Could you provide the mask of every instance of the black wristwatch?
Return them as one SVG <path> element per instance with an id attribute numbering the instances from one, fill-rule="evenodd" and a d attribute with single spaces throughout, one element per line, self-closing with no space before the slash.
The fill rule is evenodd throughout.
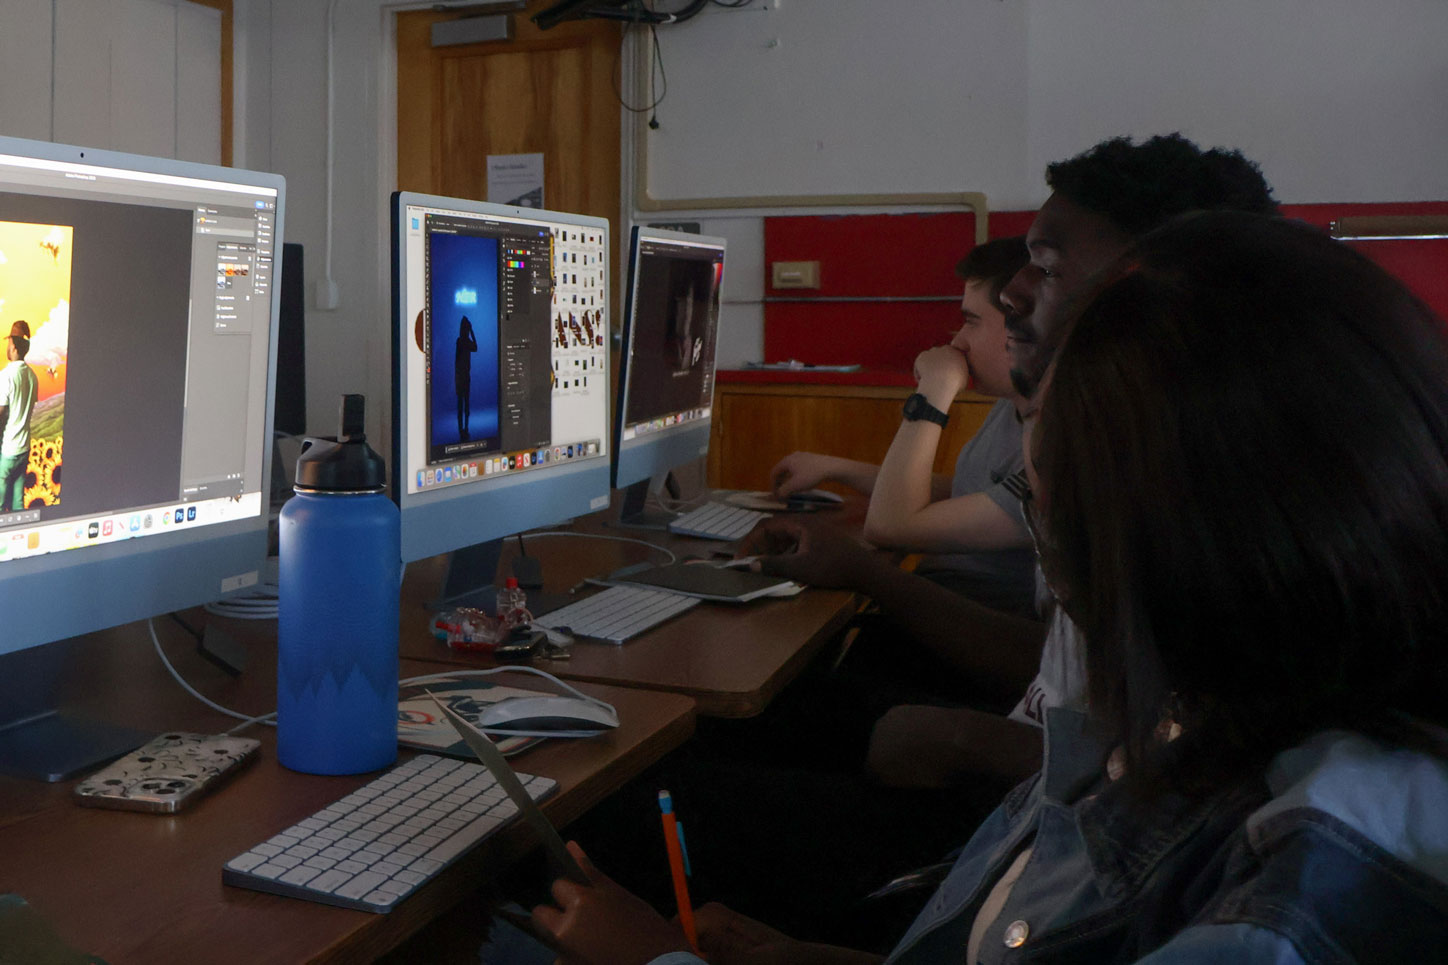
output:
<path id="1" fill-rule="evenodd" d="M 948 422 L 948 415 L 930 404 L 924 395 L 919 393 L 914 393 L 905 400 L 903 411 L 904 418 L 908 421 L 928 420 L 944 428 Z"/>

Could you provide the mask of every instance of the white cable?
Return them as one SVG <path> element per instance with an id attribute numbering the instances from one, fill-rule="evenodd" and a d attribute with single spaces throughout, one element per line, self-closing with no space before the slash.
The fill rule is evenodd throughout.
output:
<path id="1" fill-rule="evenodd" d="M 326 133 L 325 195 L 324 279 L 329 284 L 333 282 L 332 269 L 334 172 L 334 124 L 335 106 L 334 49 L 335 13 L 341 0 L 330 0 L 327 10 L 326 25 Z"/>
<path id="2" fill-rule="evenodd" d="M 251 593 L 208 603 L 204 607 L 207 613 L 236 619 L 263 620 L 275 620 L 278 615 L 278 604 L 279 588 L 277 584 L 268 582 L 262 584 Z"/>
<path id="3" fill-rule="evenodd" d="M 521 534 L 521 538 L 525 540 L 543 537 L 565 537 L 588 538 L 638 544 L 663 553 L 668 556 L 668 562 L 672 563 L 677 561 L 677 556 L 666 547 L 640 539 L 606 534 L 596 534 L 576 532 L 564 530 L 551 530 Z"/>
<path id="4" fill-rule="evenodd" d="M 617 720 L 617 710 L 613 705 L 584 693 L 557 677 L 539 669 L 525 666 L 508 666 L 482 670 L 459 669 L 402 679 L 398 687 L 464 677 L 479 677 L 508 672 L 518 672 L 542 677 L 584 701 L 607 711 Z M 258 723 L 275 726 L 276 712 L 253 716 L 226 708 L 204 696 L 188 683 L 173 666 L 163 651 L 152 619 L 147 619 L 147 625 L 154 648 L 163 665 L 177 683 L 188 693 L 213 710 L 243 722 L 226 733 L 233 734 Z M 480 728 L 483 732 L 500 736 L 577 738 L 597 736 L 606 729 L 529 731 L 500 728 Z"/>
<path id="5" fill-rule="evenodd" d="M 164 653 L 155 630 L 153 619 L 147 619 L 147 625 L 155 650 L 163 665 L 180 686 L 191 695 L 212 709 L 222 714 L 243 721 L 239 725 L 226 733 L 235 733 L 257 723 L 264 723 L 274 726 L 275 711 L 257 716 L 252 716 L 228 709 L 216 703 L 195 690 L 177 671 Z"/>

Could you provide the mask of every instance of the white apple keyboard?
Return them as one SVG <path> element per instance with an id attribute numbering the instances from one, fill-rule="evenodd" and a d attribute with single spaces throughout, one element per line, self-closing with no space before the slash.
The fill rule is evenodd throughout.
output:
<path id="1" fill-rule="evenodd" d="M 665 591 L 635 586 L 615 586 L 534 618 L 535 625 L 554 630 L 565 630 L 573 636 L 621 644 L 651 628 L 688 610 L 699 603 L 699 599 Z"/>
<path id="2" fill-rule="evenodd" d="M 737 540 L 745 535 L 761 521 L 770 517 L 769 513 L 733 506 L 718 502 L 711 502 L 678 516 L 667 525 L 670 533 L 727 541 Z"/>
<path id="3" fill-rule="evenodd" d="M 357 790 L 226 862 L 221 875 L 225 884 L 370 912 L 387 912 L 476 845 L 511 821 L 518 810 L 483 764 L 478 762 L 421 754 L 399 764 Z M 531 798 L 538 801 L 557 789 L 555 780 L 518 774 Z"/>

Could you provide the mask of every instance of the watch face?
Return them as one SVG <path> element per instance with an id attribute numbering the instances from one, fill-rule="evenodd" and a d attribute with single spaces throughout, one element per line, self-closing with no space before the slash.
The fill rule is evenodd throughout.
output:
<path id="1" fill-rule="evenodd" d="M 906 419 L 913 421 L 924 419 L 944 426 L 948 418 L 945 414 L 931 406 L 923 394 L 915 393 L 906 398 L 903 411 Z"/>

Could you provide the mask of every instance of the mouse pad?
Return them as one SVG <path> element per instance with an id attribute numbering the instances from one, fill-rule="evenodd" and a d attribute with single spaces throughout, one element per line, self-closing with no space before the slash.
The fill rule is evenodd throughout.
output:
<path id="1" fill-rule="evenodd" d="M 452 677 L 402 686 L 399 696 L 398 743 L 403 746 L 470 760 L 474 757 L 473 751 L 460 739 L 451 723 L 439 715 L 428 691 L 470 723 L 476 724 L 479 715 L 484 707 L 511 697 L 552 696 L 543 692 L 506 686 L 475 677 Z M 497 746 L 504 756 L 512 756 L 539 742 L 543 738 L 510 736 L 497 738 Z"/>

